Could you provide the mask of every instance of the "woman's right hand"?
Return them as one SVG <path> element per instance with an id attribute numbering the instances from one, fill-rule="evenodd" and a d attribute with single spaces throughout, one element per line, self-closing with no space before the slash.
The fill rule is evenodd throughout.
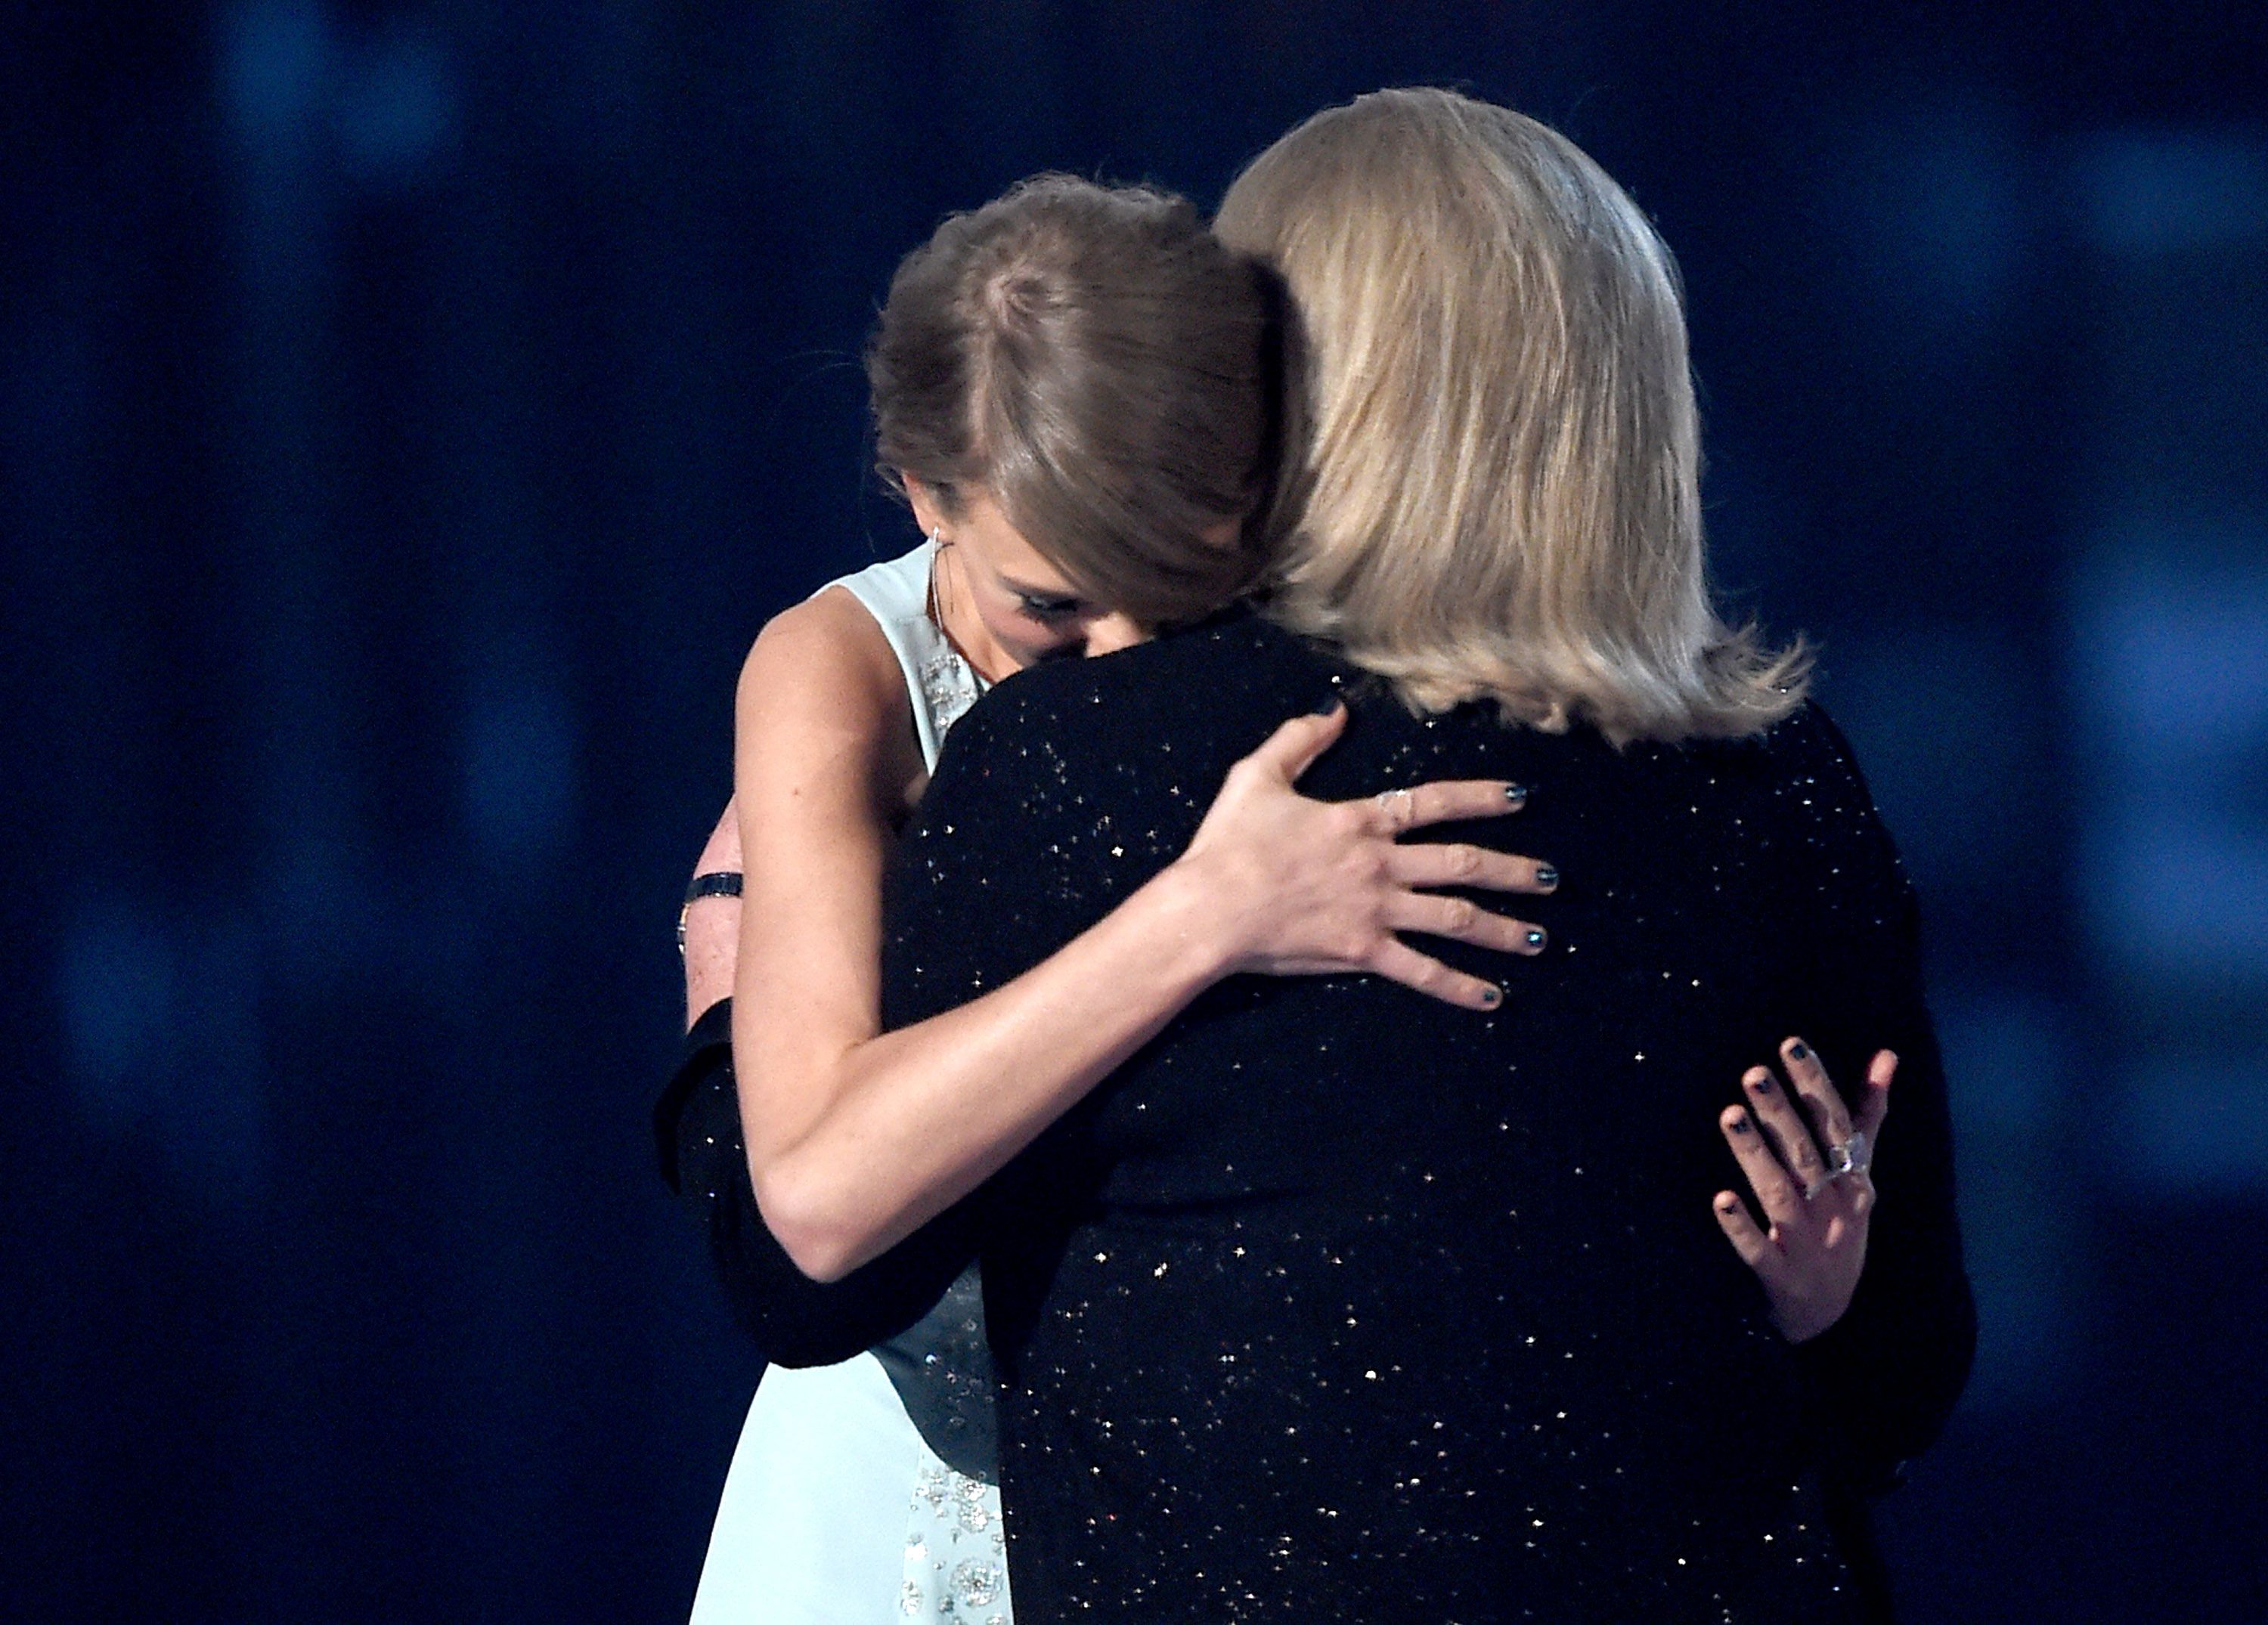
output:
<path id="1" fill-rule="evenodd" d="M 1503 998 L 1498 985 L 1454 970 L 1403 941 L 1397 932 L 1417 932 L 1507 952 L 1534 955 L 1546 945 L 1542 928 L 1428 889 L 1451 887 L 1548 894 L 1558 881 L 1550 864 L 1471 844 L 1399 842 L 1402 834 L 1432 824 L 1506 815 L 1524 805 L 1525 790 L 1501 781 L 1441 781 L 1337 804 L 1312 799 L 1295 791 L 1297 779 L 1344 733 L 1348 712 L 1336 703 L 1329 711 L 1292 719 L 1233 768 L 1185 855 L 1175 864 L 1195 881 L 1227 940 L 1223 945 L 1229 970 L 1276 974 L 1378 974 L 1454 1005 L 1494 1010 Z"/>
<path id="2" fill-rule="evenodd" d="M 1847 1311 L 1865 1268 L 1870 1216 L 1876 1196 L 1871 1175 L 1872 1148 L 1877 1146 L 1899 1058 L 1887 1048 L 1874 1055 L 1855 1118 L 1832 1083 L 1815 1051 L 1794 1037 L 1780 1047 L 1789 1084 L 1781 1086 L 1766 1066 L 1751 1067 L 1742 1080 L 1752 1107 L 1728 1107 L 1719 1120 L 1728 1146 L 1748 1178 L 1761 1218 L 1731 1189 L 1719 1192 L 1713 1203 L 1721 1229 L 1764 1288 L 1771 1320 L 1790 1342 L 1803 1342 L 1825 1332 Z"/>

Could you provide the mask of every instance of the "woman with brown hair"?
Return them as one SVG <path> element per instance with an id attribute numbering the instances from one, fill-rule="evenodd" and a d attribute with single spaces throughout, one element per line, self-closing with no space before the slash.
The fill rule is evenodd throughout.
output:
<path id="1" fill-rule="evenodd" d="M 1398 828 L 1516 811 L 1520 796 L 1502 781 L 1429 784 L 1358 823 L 1293 795 L 1290 782 L 1336 725 L 1310 718 L 1258 754 L 1254 780 L 1209 827 L 1211 845 L 1235 861 L 1201 886 L 1165 876 L 1042 964 L 933 1019 L 884 1034 L 879 1012 L 882 871 L 898 829 L 914 812 L 947 731 L 994 680 L 1061 656 L 1103 654 L 1217 611 L 1248 587 L 1267 562 L 1261 509 L 1278 453 L 1279 312 L 1267 274 L 1219 246 L 1187 203 L 1154 191 L 1044 176 L 943 227 L 899 268 L 867 358 L 880 464 L 928 540 L 910 553 L 836 583 L 764 628 L 739 683 L 734 807 L 705 867 L 746 872 L 742 901 L 688 902 L 692 1015 L 730 1033 L 746 1146 L 670 1143 L 720 1246 L 745 1246 L 754 1217 L 734 1204 L 751 1190 L 765 1225 L 806 1276 L 840 1277 L 977 1184 L 1213 982 L 1239 970 L 1314 974 L 1367 968 L 1474 1011 L 1501 1002 L 1494 984 L 1418 953 L 1393 933 L 1417 930 L 1491 950 L 1534 953 L 1535 928 L 1421 889 L 1449 883 L 1513 892 L 1550 889 L 1543 865 L 1473 847 L 1397 847 Z M 975 1276 L 964 1274 L 909 1331 L 900 1319 L 871 1353 L 767 1373 L 755 1397 L 718 1515 L 695 1618 L 826 1621 L 1005 1618 L 1008 1609 L 991 1457 L 990 1379 Z M 800 1361 L 789 1312 L 762 1328 L 769 1356 Z M 738 908 L 737 967 L 713 948 L 720 917 Z M 962 929 L 992 929 L 979 908 Z"/>

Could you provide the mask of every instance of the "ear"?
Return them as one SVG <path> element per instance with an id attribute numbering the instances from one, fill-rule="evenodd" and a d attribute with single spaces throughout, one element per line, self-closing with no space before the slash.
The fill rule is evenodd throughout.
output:
<path id="1" fill-rule="evenodd" d="M 945 519 L 945 506 L 938 489 L 917 476 L 901 472 L 900 476 L 917 525 L 925 539 L 941 528 Z"/>

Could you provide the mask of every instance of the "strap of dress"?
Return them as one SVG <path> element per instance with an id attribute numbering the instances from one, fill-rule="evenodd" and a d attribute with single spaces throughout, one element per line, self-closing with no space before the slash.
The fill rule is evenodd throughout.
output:
<path id="1" fill-rule="evenodd" d="M 932 772 L 951 726 L 979 699 L 988 685 L 953 645 L 929 614 L 930 592 L 936 548 L 925 541 L 906 554 L 833 582 L 853 594 L 873 616 L 896 657 L 907 685 L 926 768 Z"/>

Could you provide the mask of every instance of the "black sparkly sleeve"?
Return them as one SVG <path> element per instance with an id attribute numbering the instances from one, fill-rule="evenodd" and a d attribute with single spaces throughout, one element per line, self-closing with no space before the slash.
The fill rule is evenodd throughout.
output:
<path id="1" fill-rule="evenodd" d="M 737 1143 L 740 1134 L 737 1110 L 720 1121 L 704 1088 L 720 1070 L 729 1070 L 731 998 L 726 996 L 706 1010 L 688 1031 L 680 1062 L 655 1102 L 652 1122 L 659 1171 L 668 1189 L 681 1196 L 685 1192 L 685 1169 L 702 1159 L 702 1151 L 717 1143 L 721 1135 Z"/>
<path id="2" fill-rule="evenodd" d="M 1803 861 L 1792 865 L 1793 891 L 1783 900 L 1805 970 L 1791 1011 L 1848 1097 L 1857 1092 L 1875 1049 L 1894 1049 L 1900 1062 L 1873 1169 L 1879 1199 L 1870 1226 L 1867 1263 L 1850 1308 L 1833 1327 L 1796 1350 L 1838 1470 L 1852 1491 L 1877 1494 L 1900 1481 L 1904 1466 L 1937 1437 L 1966 1381 L 1977 1334 L 1955 1207 L 1954 1154 L 1944 1069 L 1923 991 L 1918 901 L 1845 740 L 1815 706 L 1800 723 L 1815 741 L 1805 776 Z"/>
<path id="3" fill-rule="evenodd" d="M 965 1260 L 968 1247 L 956 1225 L 945 1223 L 837 1283 L 822 1284 L 806 1277 L 770 1233 L 758 1210 L 746 1157 L 731 1053 L 729 999 L 711 1008 L 688 1035 L 684 1059 L 657 1104 L 654 1127 L 663 1176 L 703 1230 L 733 1313 L 769 1363 L 793 1367 L 843 1360 L 906 1329 L 932 1305 Z"/>

